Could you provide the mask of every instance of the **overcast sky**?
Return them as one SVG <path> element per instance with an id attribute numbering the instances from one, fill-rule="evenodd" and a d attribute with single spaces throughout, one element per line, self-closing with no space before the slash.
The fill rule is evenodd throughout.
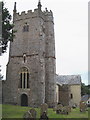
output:
<path id="1" fill-rule="evenodd" d="M 43 12 L 47 6 L 48 11 L 49 10 L 52 10 L 54 18 L 55 37 L 56 57 L 56 73 L 60 75 L 75 75 L 80 74 L 82 78 L 82 82 L 83 82 L 86 84 L 88 84 L 88 44 L 88 0 L 41 0 L 42 8 Z M 18 12 L 32 10 L 30 9 L 35 10 L 33 9 L 37 8 L 38 0 L 9 0 L 4 0 L 5 3 L 6 1 L 5 6 L 7 7 L 11 14 L 13 13 L 13 9 L 14 3 L 16 1 L 17 3 L 17 10 Z M 2 64 L 2 74 L 6 75 L 5 74 L 5 67 L 7 63 L 6 55 L 3 56 L 5 57 L 0 57 L 0 64 Z"/>

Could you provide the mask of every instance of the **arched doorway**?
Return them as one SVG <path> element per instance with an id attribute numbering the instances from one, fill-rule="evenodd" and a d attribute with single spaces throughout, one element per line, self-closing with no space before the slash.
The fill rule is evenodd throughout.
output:
<path id="1" fill-rule="evenodd" d="M 26 94 L 22 94 L 21 97 L 21 106 L 28 106 L 28 96 Z"/>

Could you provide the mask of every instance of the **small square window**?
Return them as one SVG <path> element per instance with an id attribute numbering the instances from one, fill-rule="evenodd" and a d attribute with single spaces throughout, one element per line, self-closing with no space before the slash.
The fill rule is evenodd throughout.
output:
<path id="1" fill-rule="evenodd" d="M 29 32 L 29 25 L 24 25 L 23 28 L 23 32 Z"/>

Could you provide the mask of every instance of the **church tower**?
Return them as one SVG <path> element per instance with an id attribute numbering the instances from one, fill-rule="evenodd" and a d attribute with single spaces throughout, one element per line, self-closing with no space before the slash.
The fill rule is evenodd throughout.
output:
<path id="1" fill-rule="evenodd" d="M 3 102 L 6 103 L 15 104 L 25 106 L 39 107 L 42 103 L 47 103 L 49 107 L 53 107 L 56 101 L 55 87 L 56 87 L 55 75 L 56 71 L 55 56 L 55 48 L 54 29 L 53 15 L 52 11 L 48 11 L 47 9 L 43 12 L 41 8 L 42 6 L 40 1 L 39 0 L 38 5 L 36 10 L 35 8 L 33 13 L 30 9 L 26 14 L 24 10 L 21 14 L 17 13 L 16 4 L 16 2 L 14 6 L 13 15 L 14 30 L 16 31 L 14 40 L 10 44 L 10 50 L 9 61 L 7 67 L 7 75 L 5 83 L 3 83 Z"/>

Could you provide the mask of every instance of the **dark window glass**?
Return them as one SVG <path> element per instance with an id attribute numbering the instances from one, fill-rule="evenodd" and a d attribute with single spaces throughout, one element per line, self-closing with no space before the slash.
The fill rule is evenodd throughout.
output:
<path id="1" fill-rule="evenodd" d="M 29 88 L 29 73 L 27 73 L 27 88 Z"/>
<path id="2" fill-rule="evenodd" d="M 20 78 L 19 84 L 19 88 L 29 88 L 29 74 L 28 69 L 24 67 L 24 68 L 21 69 Z M 22 87 L 22 85 L 23 85 L 23 86 Z"/>
<path id="3" fill-rule="evenodd" d="M 25 87 L 25 72 L 24 74 L 24 89 Z"/>
<path id="4" fill-rule="evenodd" d="M 22 88 L 22 72 L 20 75 L 20 88 Z"/>
<path id="5" fill-rule="evenodd" d="M 25 25 L 24 27 L 23 25 L 23 32 L 28 32 L 29 30 L 29 25 Z"/>
<path id="6" fill-rule="evenodd" d="M 71 100 L 73 98 L 73 94 L 71 94 Z"/>

